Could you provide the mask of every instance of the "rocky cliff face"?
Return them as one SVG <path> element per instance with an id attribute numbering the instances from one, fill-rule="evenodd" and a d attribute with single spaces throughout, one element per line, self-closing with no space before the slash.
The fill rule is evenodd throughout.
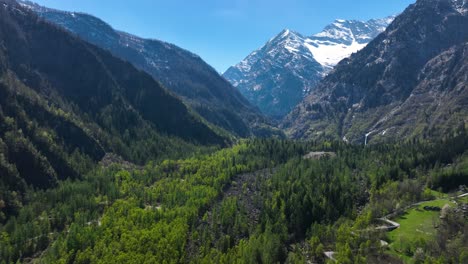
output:
<path id="1" fill-rule="evenodd" d="M 364 47 L 380 33 L 384 31 L 387 25 L 392 21 L 393 17 L 382 19 L 376 19 L 365 22 L 353 20 L 336 20 L 321 32 L 312 36 L 308 37 L 296 32 L 286 29 L 266 43 L 263 47 L 252 53 L 240 63 L 230 68 L 224 73 L 224 77 L 240 90 L 243 95 L 253 104 L 257 106 L 267 115 L 280 119 L 290 111 L 307 95 L 312 91 L 317 84 L 338 62 Z"/>
<path id="2" fill-rule="evenodd" d="M 466 46 L 468 35 L 467 2 L 460 0 L 420 0 L 412 5 L 391 24 L 384 33 L 380 35 L 361 51 L 342 61 L 338 65 L 317 87 L 306 99 L 285 118 L 283 126 L 293 138 L 341 138 L 355 142 L 362 142 L 415 136 L 441 134 L 457 125 L 464 125 L 467 121 L 467 95 Z"/>

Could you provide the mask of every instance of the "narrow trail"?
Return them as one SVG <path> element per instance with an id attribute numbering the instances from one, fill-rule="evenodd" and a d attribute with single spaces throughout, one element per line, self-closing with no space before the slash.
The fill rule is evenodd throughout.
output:
<path id="1" fill-rule="evenodd" d="M 396 229 L 400 227 L 400 224 L 394 221 L 388 219 L 384 217 L 383 218 L 379 218 L 376 220 L 382 221 L 388 224 L 389 225 L 380 226 L 375 228 L 375 230 L 386 231 L 388 232 Z"/>

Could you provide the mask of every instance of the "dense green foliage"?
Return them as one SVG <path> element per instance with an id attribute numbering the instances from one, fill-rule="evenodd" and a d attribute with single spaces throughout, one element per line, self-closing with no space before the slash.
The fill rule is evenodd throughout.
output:
<path id="1" fill-rule="evenodd" d="M 335 257 L 342 263 L 365 263 L 380 257 L 393 258 L 380 245 L 380 239 L 386 235 L 372 228 L 376 219 L 418 201 L 432 198 L 428 188 L 454 190 L 461 184 L 467 184 L 466 166 L 468 138 L 464 130 L 457 135 L 436 143 L 414 142 L 364 147 L 335 143 L 310 143 L 272 140 L 254 140 L 208 155 L 199 155 L 183 160 L 167 160 L 129 171 L 114 167 L 106 169 L 95 168 L 80 180 L 59 181 L 57 187 L 46 191 L 28 190 L 25 202 L 15 217 L 11 217 L 1 228 L 0 256 L 7 262 L 34 257 L 42 262 L 81 263 L 274 263 L 279 262 L 302 263 L 307 259 L 319 262 L 324 261 L 323 251 L 335 251 Z M 467 219 L 454 213 L 447 221 L 458 221 L 456 225 L 446 224 L 447 230 L 442 235 L 442 229 L 428 240 L 428 246 L 408 253 L 412 256 L 423 250 L 428 261 L 451 257 L 457 264 L 467 246 L 465 238 L 459 236 Z M 303 159 L 303 154 L 313 150 L 335 151 L 336 156 L 314 160 Z M 444 251 L 436 247 L 429 248 L 430 241 L 449 241 L 455 239 L 460 242 L 450 244 L 451 251 Z M 247 172 L 262 171 L 263 168 L 277 168 L 264 170 L 261 175 Z M 260 208 L 260 214 L 256 218 L 254 208 Z"/>
<path id="2" fill-rule="evenodd" d="M 389 257 L 380 245 L 381 232 L 373 229 L 375 219 L 386 215 L 418 201 L 432 198 L 425 190 L 429 187 L 436 189 L 442 188 L 444 182 L 454 182 L 445 188 L 452 190 L 457 189 L 460 184 L 468 184 L 468 175 L 460 169 L 468 157 L 466 155 L 459 158 L 466 151 L 468 144 L 466 132 L 462 131 L 458 136 L 432 144 L 413 142 L 404 144 L 371 146 L 366 148 L 339 144 L 323 145 L 321 149 L 336 151 L 338 157 L 318 160 L 305 160 L 298 158 L 293 158 L 280 168 L 265 184 L 262 195 L 264 209 L 259 226 L 250 236 L 228 250 L 221 247 L 213 248 L 200 262 L 210 263 L 214 258 L 219 263 L 246 263 L 305 262 L 305 256 L 319 262 L 324 261 L 323 251 L 335 251 L 335 257 L 341 263 L 362 263 L 373 262 L 377 258 Z M 426 260 L 430 261 L 446 254 L 458 259 L 468 245 L 462 236 L 451 252 L 435 251 L 432 256 L 429 251 Z M 463 224 L 455 226 L 450 235 L 444 236 L 440 243 L 453 239 L 464 230 Z M 446 174 L 434 174 L 440 166 L 445 166 L 453 162 L 457 164 L 454 169 L 446 170 Z M 467 221 L 463 216 L 456 218 L 466 225 Z M 296 250 L 290 250 L 291 245 L 295 245 Z M 442 179 L 463 179 L 456 181 Z M 428 242 L 436 239 L 432 236 Z M 236 236 L 228 233 L 228 237 Z"/>
<path id="3" fill-rule="evenodd" d="M 304 153 L 306 145 L 290 144 L 283 141 L 264 140 L 251 143 L 245 143 L 209 156 L 203 156 L 186 160 L 172 161 L 168 160 L 156 165 L 151 163 L 142 169 L 131 172 L 108 169 L 94 169 L 82 180 L 61 182 L 57 188 L 46 191 L 28 192 L 26 200 L 27 205 L 21 208 L 17 217 L 11 217 L 2 228 L 1 257 L 9 261 L 19 258 L 30 257 L 47 246 L 51 240 L 55 241 L 43 256 L 46 262 L 59 258 L 78 261 L 80 259 L 126 262 L 133 260 L 138 264 L 143 259 L 148 259 L 148 253 L 153 252 L 151 260 L 155 262 L 177 262 L 183 259 L 184 249 L 188 228 L 209 205 L 221 194 L 224 187 L 234 175 L 246 171 L 253 171 L 285 162 L 291 156 Z M 139 245 L 144 239 L 149 239 L 144 246 Z M 98 214 L 104 210 L 104 215 Z M 121 251 L 118 255 L 115 250 Z"/>

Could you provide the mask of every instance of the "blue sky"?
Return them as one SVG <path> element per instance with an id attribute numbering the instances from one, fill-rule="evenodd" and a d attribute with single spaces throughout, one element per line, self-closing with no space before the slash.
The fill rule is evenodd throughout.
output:
<path id="1" fill-rule="evenodd" d="M 373 18 L 379 18 L 401 12 L 415 0 L 34 0 L 38 3 L 45 6 L 64 10 L 85 12 L 99 17 L 117 29 L 143 37 L 159 39 L 176 44 L 199 55 L 220 72 L 224 72 L 228 67 L 242 60 L 252 51 L 258 48 L 284 28 L 288 28 L 307 35 L 319 32 L 322 28 L 336 19 L 352 19 L 367 20 Z"/>

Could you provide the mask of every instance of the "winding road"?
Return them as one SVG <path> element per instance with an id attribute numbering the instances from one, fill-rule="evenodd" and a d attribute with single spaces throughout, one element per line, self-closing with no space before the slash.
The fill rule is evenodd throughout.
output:
<path id="1" fill-rule="evenodd" d="M 388 215 L 381 218 L 376 219 L 382 221 L 388 224 L 389 225 L 385 225 L 381 226 L 375 228 L 375 230 L 381 231 L 383 230 L 388 232 L 396 229 L 400 227 L 400 224 L 394 221 L 388 219 L 388 217 L 396 213 L 397 212 L 392 212 L 392 213 Z M 324 254 L 327 258 L 331 260 L 336 262 L 336 260 L 334 257 L 335 252 L 333 251 L 328 251 L 324 252 Z M 422 201 L 415 203 L 405 207 L 404 211 L 408 210 L 410 208 L 421 204 L 429 201 Z M 468 196 L 468 192 L 460 195 L 456 196 L 449 197 L 448 199 L 460 198 L 462 198 Z M 381 240 L 382 247 L 383 246 L 387 246 L 388 242 Z M 441 198 L 433 200 L 434 201 L 448 198 Z"/>

